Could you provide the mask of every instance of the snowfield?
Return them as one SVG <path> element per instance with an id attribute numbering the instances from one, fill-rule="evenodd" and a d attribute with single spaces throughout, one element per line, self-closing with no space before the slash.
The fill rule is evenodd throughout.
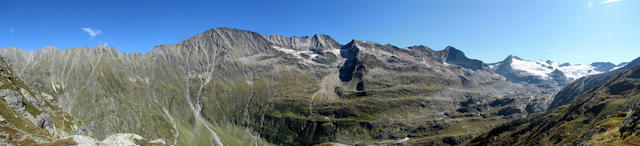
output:
<path id="1" fill-rule="evenodd" d="M 529 74 L 541 77 L 545 79 L 550 79 L 552 78 L 548 75 L 552 72 L 557 69 L 564 73 L 566 77 L 570 80 L 574 80 L 584 76 L 601 73 L 603 72 L 596 71 L 596 67 L 589 65 L 582 65 L 578 64 L 574 65 L 568 64 L 564 64 L 562 65 L 556 62 L 550 61 L 542 61 L 540 60 L 536 61 L 520 60 L 522 59 L 512 58 L 512 62 L 510 65 L 513 69 L 518 70 L 524 71 Z"/>

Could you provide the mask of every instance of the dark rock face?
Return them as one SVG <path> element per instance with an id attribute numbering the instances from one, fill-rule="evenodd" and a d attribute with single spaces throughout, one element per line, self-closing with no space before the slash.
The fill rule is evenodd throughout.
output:
<path id="1" fill-rule="evenodd" d="M 55 128 L 53 126 L 53 121 L 49 115 L 47 114 L 41 114 L 37 116 L 36 117 L 36 123 L 35 123 L 38 127 L 47 129 L 51 128 Z"/>
<path id="2" fill-rule="evenodd" d="M 365 84 L 363 78 L 364 74 L 365 76 L 366 69 L 364 64 L 366 60 L 372 58 L 367 58 L 372 56 L 368 56 L 365 54 L 359 54 L 361 48 L 358 48 L 356 40 L 353 41 L 344 46 L 340 51 L 341 53 L 341 57 L 345 58 L 346 60 L 339 70 L 339 77 L 342 82 L 355 82 L 356 84 L 355 88 L 357 91 L 361 91 L 365 90 Z M 361 94 L 366 94 L 365 92 Z"/>
<path id="3" fill-rule="evenodd" d="M 571 82 L 570 81 L 564 74 L 564 73 L 557 69 L 555 70 L 548 75 L 552 78 L 553 78 L 553 80 L 560 86 L 564 86 Z"/>
<path id="4" fill-rule="evenodd" d="M 443 51 L 447 54 L 446 57 L 445 63 L 460 65 L 460 66 L 474 70 L 481 70 L 488 69 L 488 67 L 482 61 L 474 59 L 471 59 L 467 58 L 463 52 L 452 47 L 449 46 Z"/>
<path id="5" fill-rule="evenodd" d="M 507 107 L 499 111 L 497 114 L 503 116 L 507 116 L 515 114 L 522 113 L 522 112 L 519 108 L 508 106 L 510 107 Z"/>
<path id="6" fill-rule="evenodd" d="M 1 90 L 0 91 L 0 97 L 5 99 L 10 107 L 14 109 L 23 108 L 24 106 L 24 99 L 15 91 L 7 89 L 3 89 Z"/>
<path id="7" fill-rule="evenodd" d="M 353 41 L 343 47 L 340 51 L 341 53 L 341 57 L 346 58 L 346 60 L 340 69 L 340 73 L 339 76 L 342 82 L 348 82 L 352 80 L 354 76 L 358 76 L 361 78 L 363 73 L 364 67 L 361 62 L 358 61 L 358 57 L 357 57 L 360 50 L 356 47 L 355 41 Z"/>
<path id="8" fill-rule="evenodd" d="M 501 98 L 503 99 L 498 99 L 490 103 L 489 105 L 493 107 L 498 107 L 507 105 L 512 103 L 516 100 L 513 98 Z"/>

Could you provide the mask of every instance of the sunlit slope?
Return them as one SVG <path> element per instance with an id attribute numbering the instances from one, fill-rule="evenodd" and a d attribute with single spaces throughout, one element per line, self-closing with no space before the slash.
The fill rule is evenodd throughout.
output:
<path id="1" fill-rule="evenodd" d="M 422 46 L 403 48 L 364 41 L 354 40 L 344 46 L 325 35 L 302 37 L 267 36 L 248 31 L 225 28 L 216 28 L 204 32 L 175 45 L 159 45 L 146 54 L 133 53 L 123 54 L 109 47 L 59 49 L 50 47 L 31 52 L 14 48 L 2 49 L 1 53 L 14 62 L 20 62 L 15 71 L 27 79 L 25 83 L 57 97 L 57 101 L 65 111 L 71 113 L 83 122 L 88 134 L 100 139 L 116 133 L 135 133 L 151 139 L 161 138 L 179 145 L 201 145 L 222 144 L 226 145 L 277 144 L 306 145 L 328 142 L 336 142 L 350 144 L 376 144 L 393 143 L 399 140 L 405 143 L 438 143 L 459 144 L 506 120 L 544 111 L 551 100 L 551 92 L 531 85 L 513 83 L 494 73 L 481 61 L 467 58 L 461 51 L 451 47 L 438 51 Z M 459 126 L 468 128 L 455 129 Z"/>

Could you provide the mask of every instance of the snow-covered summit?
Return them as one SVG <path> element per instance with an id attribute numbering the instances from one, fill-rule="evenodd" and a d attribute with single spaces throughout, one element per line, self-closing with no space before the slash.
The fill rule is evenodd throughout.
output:
<path id="1" fill-rule="evenodd" d="M 508 67 L 513 70 L 517 70 L 522 71 L 527 74 L 536 76 L 540 77 L 544 79 L 551 79 L 550 74 L 556 69 L 560 71 L 570 80 L 574 80 L 581 77 L 589 75 L 596 74 L 612 70 L 614 67 L 600 67 L 595 63 L 590 65 L 572 64 L 567 63 L 561 64 L 560 63 L 548 60 L 547 61 L 539 60 L 532 61 L 530 60 L 525 60 L 515 56 L 509 56 L 503 61 L 502 61 L 489 66 L 496 70 L 500 67 Z"/>
<path id="2" fill-rule="evenodd" d="M 607 62 L 598 62 L 587 65 L 563 63 L 563 64 L 549 60 L 545 61 L 541 60 L 527 60 L 511 55 L 504 60 L 496 63 L 488 64 L 488 66 L 498 74 L 502 75 L 508 80 L 514 82 L 531 84 L 546 88 L 559 88 L 564 86 L 572 81 L 585 76 L 606 72 L 615 69 L 617 65 Z"/>

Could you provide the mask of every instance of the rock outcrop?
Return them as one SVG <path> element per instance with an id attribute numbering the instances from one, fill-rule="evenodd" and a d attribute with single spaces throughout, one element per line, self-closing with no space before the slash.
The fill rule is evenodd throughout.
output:
<path id="1" fill-rule="evenodd" d="M 640 103 L 634 106 L 634 108 L 629 111 L 625 117 L 619 129 L 621 137 L 624 138 L 628 136 L 639 136 L 640 132 Z"/>
<path id="2" fill-rule="evenodd" d="M 445 59 L 446 57 L 445 62 L 451 64 L 460 65 L 460 66 L 474 70 L 484 70 L 488 69 L 488 66 L 480 60 L 472 59 L 467 58 L 465 54 L 461 51 L 454 48 L 455 47 L 448 46 L 443 50 L 446 55 L 447 56 L 443 56 Z"/>

